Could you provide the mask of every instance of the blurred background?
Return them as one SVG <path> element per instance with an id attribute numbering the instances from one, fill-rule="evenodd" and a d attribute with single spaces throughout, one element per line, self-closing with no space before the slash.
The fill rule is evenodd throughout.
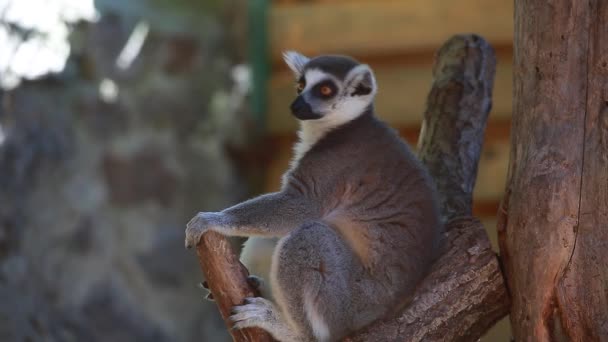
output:
<path id="1" fill-rule="evenodd" d="M 198 211 L 216 211 L 261 192 L 277 190 L 289 160 L 297 126 L 287 108 L 294 95 L 293 78 L 281 61 L 281 52 L 290 48 L 306 54 L 335 53 L 349 54 L 374 67 L 379 86 L 376 110 L 412 144 L 416 143 L 427 94 L 432 81 L 431 67 L 436 49 L 453 34 L 474 32 L 487 38 L 497 51 L 498 62 L 493 103 L 475 193 L 475 214 L 482 219 L 496 248 L 495 217 L 506 176 L 509 148 L 513 1 L 483 0 L 418 0 L 404 1 L 374 0 L 248 0 L 0 0 L 0 341 L 228 341 L 228 335 L 213 303 L 206 302 L 196 284 L 202 280 L 195 254 L 183 249 L 184 224 Z M 509 341 L 508 325 L 505 319 L 483 340 Z"/>

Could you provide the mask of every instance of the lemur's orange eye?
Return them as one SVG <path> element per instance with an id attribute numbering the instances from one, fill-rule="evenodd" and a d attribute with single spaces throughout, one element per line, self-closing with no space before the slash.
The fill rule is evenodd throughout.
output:
<path id="1" fill-rule="evenodd" d="M 322 86 L 320 89 L 320 93 L 324 96 L 330 96 L 332 94 L 333 90 L 328 86 Z"/>
<path id="2" fill-rule="evenodd" d="M 296 86 L 296 90 L 298 94 L 302 92 L 304 90 L 305 86 L 304 82 L 303 81 L 299 81 Z"/>

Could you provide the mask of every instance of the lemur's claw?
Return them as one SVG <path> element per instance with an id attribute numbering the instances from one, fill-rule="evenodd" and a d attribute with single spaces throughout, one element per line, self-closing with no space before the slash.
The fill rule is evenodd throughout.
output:
<path id="1" fill-rule="evenodd" d="M 197 284 L 197 286 L 201 289 L 207 292 L 207 293 L 204 298 L 207 300 L 212 301 L 214 301 L 214 298 L 212 293 L 210 292 L 207 281 L 204 281 Z"/>
<path id="2" fill-rule="evenodd" d="M 256 290 L 259 290 L 262 285 L 264 281 L 263 279 L 257 276 L 253 275 L 249 275 L 246 279 L 247 282 L 249 286 L 250 286 Z"/>

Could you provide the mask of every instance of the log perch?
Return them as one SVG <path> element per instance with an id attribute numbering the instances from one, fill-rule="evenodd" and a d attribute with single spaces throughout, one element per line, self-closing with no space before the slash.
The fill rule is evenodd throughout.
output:
<path id="1" fill-rule="evenodd" d="M 419 157 L 435 178 L 440 198 L 443 218 L 446 223 L 445 251 L 435 264 L 429 274 L 416 290 L 409 305 L 398 314 L 376 322 L 345 339 L 345 341 L 475 341 L 509 311 L 509 298 L 496 255 L 492 251 L 488 238 L 480 222 L 472 216 L 472 195 L 486 122 L 491 105 L 491 96 L 496 62 L 493 50 L 486 41 L 476 35 L 461 35 L 449 39 L 438 52 L 433 70 L 434 80 L 428 99 L 419 145 Z M 206 233 L 197 249 L 203 272 L 225 320 L 231 307 L 254 293 L 246 281 L 247 271 L 230 248 L 226 238 L 213 233 Z M 234 341 L 267 341 L 271 338 L 259 330 L 247 329 L 233 334 Z"/>
<path id="2" fill-rule="evenodd" d="M 504 282 L 496 256 L 493 252 L 485 231 L 480 222 L 472 217 L 451 220 L 447 228 L 447 250 L 436 263 L 430 273 L 416 290 L 412 301 L 399 315 L 375 323 L 345 340 L 349 342 L 366 341 L 476 341 L 500 319 L 508 313 L 509 301 Z"/>

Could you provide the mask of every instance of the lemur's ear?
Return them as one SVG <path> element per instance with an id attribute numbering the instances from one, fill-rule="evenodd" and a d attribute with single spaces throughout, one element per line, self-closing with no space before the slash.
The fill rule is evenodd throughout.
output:
<path id="1" fill-rule="evenodd" d="M 296 79 L 300 77 L 305 66 L 310 59 L 307 57 L 295 51 L 285 51 L 283 54 L 283 58 L 285 62 L 288 66 L 293 72 L 296 78 Z"/>
<path id="2" fill-rule="evenodd" d="M 345 78 L 346 89 L 347 93 L 351 96 L 375 95 L 377 91 L 377 87 L 375 77 L 373 72 L 369 66 L 365 64 L 361 64 L 354 68 L 349 72 Z"/>

